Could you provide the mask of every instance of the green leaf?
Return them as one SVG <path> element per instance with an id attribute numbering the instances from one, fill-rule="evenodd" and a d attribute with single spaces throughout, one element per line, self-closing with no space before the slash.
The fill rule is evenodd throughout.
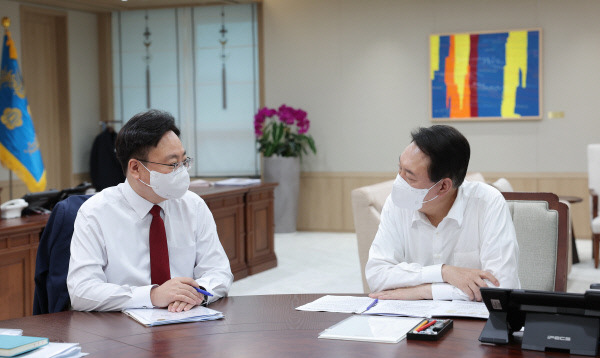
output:
<path id="1" fill-rule="evenodd" d="M 314 140 L 311 136 L 307 136 L 307 137 L 308 144 L 315 155 L 317 152 L 316 147 L 314 141 Z"/>

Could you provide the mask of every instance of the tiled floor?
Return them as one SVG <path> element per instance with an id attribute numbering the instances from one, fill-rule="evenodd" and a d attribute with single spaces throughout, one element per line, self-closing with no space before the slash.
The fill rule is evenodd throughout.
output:
<path id="1" fill-rule="evenodd" d="M 592 256 L 592 241 L 590 240 L 578 239 L 576 243 L 578 253 L 580 261 L 578 264 L 573 265 L 570 273 L 568 277 L 567 291 L 581 293 L 586 291 L 591 283 L 600 283 L 600 268 L 594 268 Z"/>
<path id="2" fill-rule="evenodd" d="M 230 291 L 230 296 L 272 294 L 299 293 L 340 293 L 357 294 L 362 292 L 362 282 L 355 233 L 296 232 L 287 234 L 275 234 L 275 249 L 278 260 L 278 267 L 234 282 Z M 583 292 L 588 288 L 590 283 L 600 283 L 600 269 L 594 269 L 591 257 L 591 240 L 577 240 L 577 248 L 581 262 L 573 266 L 572 270 L 569 276 L 568 287 L 568 292 Z"/>
<path id="3" fill-rule="evenodd" d="M 296 232 L 297 233 L 275 234 L 275 249 L 278 260 L 277 267 L 234 282 L 230 291 L 230 296 L 241 295 L 278 294 L 293 293 L 361 293 L 363 289 L 355 233 L 348 233 Z"/>

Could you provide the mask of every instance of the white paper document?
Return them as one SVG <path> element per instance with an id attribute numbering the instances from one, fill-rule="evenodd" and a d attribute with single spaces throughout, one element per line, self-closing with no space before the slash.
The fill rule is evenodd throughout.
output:
<path id="1" fill-rule="evenodd" d="M 462 301 L 416 300 L 417 301 L 397 300 L 378 300 L 367 297 L 343 296 L 332 296 L 328 295 L 296 308 L 297 310 L 310 311 L 318 311 L 348 313 L 354 313 L 368 315 L 402 316 L 417 317 L 467 317 L 488 319 L 489 313 L 484 303 L 480 302 Z"/>
<path id="2" fill-rule="evenodd" d="M 348 318 L 323 331 L 319 334 L 319 338 L 326 339 L 354 340 L 363 341 L 389 343 L 397 343 L 406 337 L 406 334 L 422 320 L 421 318 L 399 317 L 365 316 L 363 315 L 356 315 Z"/>
<path id="3" fill-rule="evenodd" d="M 213 185 L 214 185 L 213 182 L 201 179 L 197 179 L 190 182 L 190 187 L 209 187 Z"/>
<path id="4" fill-rule="evenodd" d="M 379 300 L 376 305 L 363 314 L 370 315 L 405 316 L 420 317 L 467 317 L 487 319 L 490 316 L 484 302 L 458 301 L 420 300 L 411 301 L 403 300 Z"/>
<path id="5" fill-rule="evenodd" d="M 0 328 L 0 335 L 6 335 L 17 336 L 21 336 L 23 332 L 22 329 L 16 329 L 4 328 Z"/>
<path id="6" fill-rule="evenodd" d="M 153 326 L 178 323 L 192 322 L 214 320 L 224 318 L 224 316 L 221 312 L 202 306 L 196 306 L 188 311 L 176 312 L 170 312 L 165 308 L 152 308 L 146 309 L 142 308 L 128 309 L 123 310 L 124 313 L 145 326 Z"/>
<path id="7" fill-rule="evenodd" d="M 88 355 L 88 353 L 82 353 L 79 343 L 59 343 L 51 342 L 46 345 L 30 352 L 25 354 L 20 355 L 17 357 L 30 358 L 75 358 L 82 357 Z"/>
<path id="8" fill-rule="evenodd" d="M 214 182 L 214 185 L 221 186 L 245 186 L 249 185 L 260 184 L 261 183 L 261 179 L 239 178 L 228 178 L 230 179 L 226 179 Z"/>
<path id="9" fill-rule="evenodd" d="M 314 301 L 298 307 L 295 310 L 308 311 L 320 311 L 329 312 L 352 313 L 357 313 L 359 314 L 365 312 L 374 301 L 372 298 L 366 297 L 340 296 L 326 295 Z"/>

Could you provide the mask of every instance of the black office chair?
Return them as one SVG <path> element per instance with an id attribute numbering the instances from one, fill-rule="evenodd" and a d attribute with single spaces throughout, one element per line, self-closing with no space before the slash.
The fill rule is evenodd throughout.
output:
<path id="1" fill-rule="evenodd" d="M 58 312 L 69 309 L 70 301 L 66 283 L 70 257 L 70 244 L 73 233 L 75 218 L 80 207 L 91 195 L 74 195 L 57 203 L 53 209 L 46 226 L 41 236 L 37 252 L 35 275 L 35 288 L 33 310 L 33 315 Z"/>

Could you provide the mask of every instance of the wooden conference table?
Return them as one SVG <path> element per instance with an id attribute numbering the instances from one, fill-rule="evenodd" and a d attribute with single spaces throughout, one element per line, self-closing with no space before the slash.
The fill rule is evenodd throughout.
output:
<path id="1" fill-rule="evenodd" d="M 413 341 L 404 340 L 397 344 L 317 339 L 319 332 L 349 316 L 351 314 L 297 311 L 293 308 L 320 298 L 321 294 L 240 296 L 226 298 L 214 303 L 209 307 L 223 312 L 225 316 L 223 320 L 169 325 L 147 328 L 119 312 L 65 312 L 0 321 L 0 328 L 22 328 L 24 335 L 46 337 L 55 342 L 80 342 L 83 352 L 90 353 L 89 357 L 131 358 L 142 357 L 254 357 L 259 358 L 282 357 L 378 357 L 543 357 L 546 353 L 523 350 L 516 344 L 497 346 L 480 344 L 478 337 L 486 321 L 478 319 L 454 319 L 454 328 L 437 342 Z M 567 354 L 554 352 L 551 356 L 567 356 Z"/>

